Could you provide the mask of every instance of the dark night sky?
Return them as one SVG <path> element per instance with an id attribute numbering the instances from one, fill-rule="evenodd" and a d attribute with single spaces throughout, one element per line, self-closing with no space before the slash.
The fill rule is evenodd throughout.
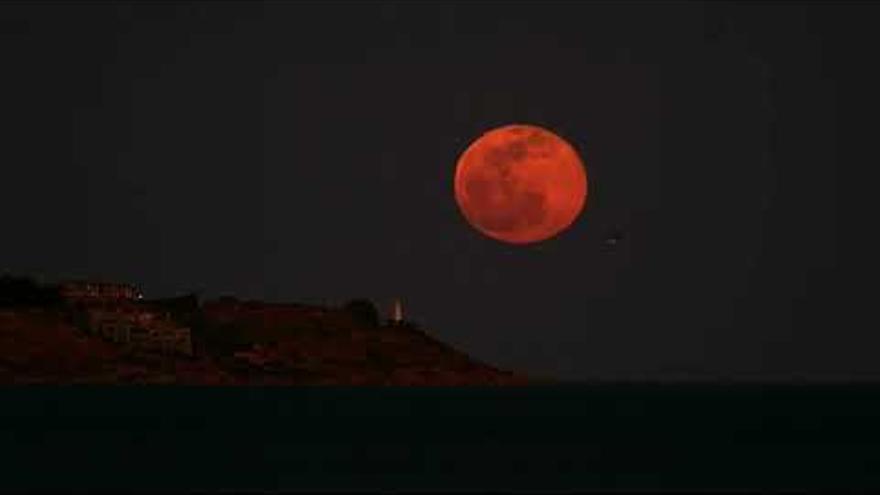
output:
<path id="1" fill-rule="evenodd" d="M 248 4 L 198 2 L 193 4 L 0 4 L 2 172 L 0 270 L 37 275 L 46 281 L 78 276 L 138 282 L 150 296 L 201 290 L 208 297 L 227 294 L 266 300 L 339 303 L 354 297 L 370 297 L 386 311 L 393 296 L 402 296 L 408 315 L 443 340 L 498 366 L 564 378 L 834 376 L 880 372 L 873 329 L 841 320 L 847 301 L 839 290 L 837 169 L 840 86 L 832 50 L 848 19 L 876 13 L 877 8 L 707 3 L 411 4 L 286 3 Z M 470 141 L 491 127 L 514 122 L 540 124 L 566 137 L 583 155 L 591 182 L 587 208 L 570 230 L 544 244 L 516 247 L 492 241 L 468 226 L 453 199 L 452 180 L 456 159 Z M 603 250 L 603 241 L 615 227 L 625 235 L 614 253 Z"/>

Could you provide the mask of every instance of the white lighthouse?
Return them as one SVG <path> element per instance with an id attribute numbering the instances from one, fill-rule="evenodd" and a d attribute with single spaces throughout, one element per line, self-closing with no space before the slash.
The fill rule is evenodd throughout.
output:
<path id="1" fill-rule="evenodd" d="M 398 326 L 403 324 L 403 313 L 402 304 L 399 298 L 395 298 L 392 309 L 392 312 L 390 321 L 392 325 Z"/>

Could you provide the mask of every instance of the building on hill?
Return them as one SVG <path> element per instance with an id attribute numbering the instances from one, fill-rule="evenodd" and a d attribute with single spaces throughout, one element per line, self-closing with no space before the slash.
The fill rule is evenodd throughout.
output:
<path id="1" fill-rule="evenodd" d="M 60 284 L 59 291 L 61 296 L 65 301 L 73 303 L 103 303 L 125 301 L 135 301 L 143 298 L 143 294 L 138 288 L 131 284 L 89 281 L 67 281 Z"/>
<path id="2" fill-rule="evenodd" d="M 403 311 L 402 304 L 399 298 L 396 298 L 393 303 L 391 314 L 388 322 L 390 326 L 403 326 L 405 322 L 403 315 Z"/>
<path id="3" fill-rule="evenodd" d="M 127 345 L 134 349 L 169 354 L 193 355 L 191 329 L 175 323 L 168 312 L 159 312 L 134 305 L 118 305 L 113 307 L 94 307 L 87 310 L 88 320 L 88 327 L 91 332 L 115 343 Z"/>

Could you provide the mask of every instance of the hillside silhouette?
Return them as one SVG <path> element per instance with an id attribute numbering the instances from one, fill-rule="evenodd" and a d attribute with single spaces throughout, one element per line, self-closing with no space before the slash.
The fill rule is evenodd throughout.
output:
<path id="1" fill-rule="evenodd" d="M 513 385 L 528 383 L 525 378 L 478 361 L 433 337 L 414 323 L 398 321 L 380 321 L 379 313 L 368 299 L 354 299 L 341 307 L 242 301 L 229 297 L 201 302 L 194 295 L 158 300 L 113 299 L 87 302 L 73 301 L 57 287 L 42 287 L 25 279 L 3 278 L 8 283 L 0 284 L 0 383 L 90 383 L 113 384 L 158 383 L 204 385 L 375 385 L 406 386 Z M 160 314 L 166 328 L 176 327 L 186 337 L 185 345 L 154 346 L 136 345 L 137 328 L 126 329 L 125 337 L 119 337 L 119 329 L 106 324 L 107 315 L 126 315 L 132 319 Z"/>

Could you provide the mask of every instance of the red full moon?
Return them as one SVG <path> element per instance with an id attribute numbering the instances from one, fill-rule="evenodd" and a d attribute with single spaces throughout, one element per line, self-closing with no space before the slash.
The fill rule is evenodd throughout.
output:
<path id="1" fill-rule="evenodd" d="M 490 130 L 474 141 L 462 154 L 457 163 L 454 186 L 456 200 L 466 220 L 476 229 L 490 238 L 514 244 L 524 244 L 544 241 L 562 232 L 572 224 L 585 206 L 587 194 L 587 177 L 585 168 L 575 149 L 563 139 L 548 130 L 536 126 L 516 124 Z"/>

